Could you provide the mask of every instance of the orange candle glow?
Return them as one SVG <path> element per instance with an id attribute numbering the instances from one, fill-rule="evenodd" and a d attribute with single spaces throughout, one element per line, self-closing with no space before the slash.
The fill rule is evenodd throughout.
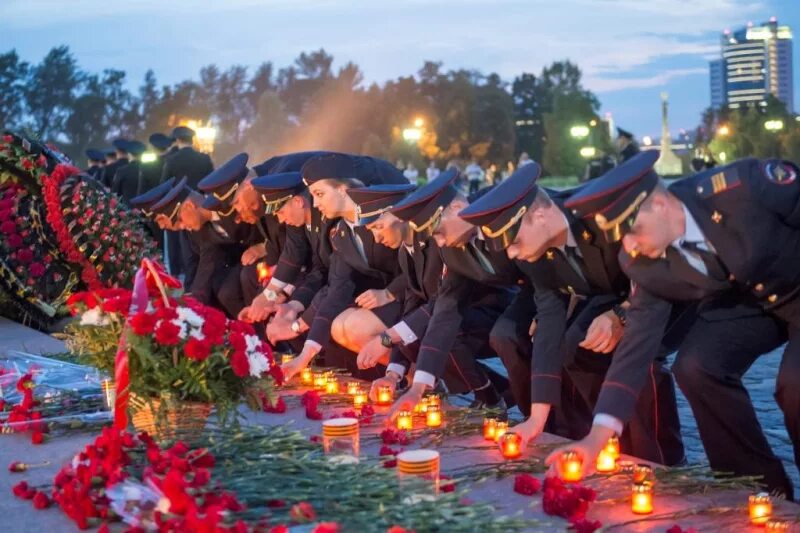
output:
<path id="1" fill-rule="evenodd" d="M 582 477 L 582 458 L 575 452 L 571 451 L 567 451 L 561 454 L 559 461 L 559 475 L 563 481 L 572 482 L 580 481 Z"/>
<path id="2" fill-rule="evenodd" d="M 354 395 L 360 392 L 361 388 L 359 382 L 355 381 L 349 381 L 347 384 L 347 393 L 350 395 Z"/>
<path id="3" fill-rule="evenodd" d="M 649 514 L 653 512 L 653 485 L 650 483 L 634 483 L 632 487 L 632 511 L 636 514 Z"/>
<path id="4" fill-rule="evenodd" d="M 359 409 L 368 403 L 368 397 L 365 391 L 359 389 L 353 396 L 354 408 Z"/>
<path id="5" fill-rule="evenodd" d="M 257 269 L 257 275 L 258 281 L 262 283 L 270 277 L 270 268 L 264 261 L 258 263 L 256 267 Z"/>
<path id="6" fill-rule="evenodd" d="M 597 458 L 596 465 L 596 470 L 599 472 L 614 472 L 617 467 L 616 462 L 616 458 L 605 449 L 601 450 Z"/>
<path id="7" fill-rule="evenodd" d="M 653 483 L 655 480 L 653 469 L 647 464 L 636 464 L 633 470 L 633 482 L 638 484 L 645 483 Z"/>
<path id="8" fill-rule="evenodd" d="M 327 383 L 327 377 L 324 372 L 313 372 L 313 385 L 316 390 L 325 390 Z"/>
<path id="9" fill-rule="evenodd" d="M 608 439 L 608 441 L 604 449 L 605 452 L 612 457 L 615 461 L 619 459 L 620 455 L 620 445 L 619 438 L 615 435 Z"/>
<path id="10" fill-rule="evenodd" d="M 508 421 L 497 421 L 495 426 L 494 441 L 498 443 L 500 439 L 508 430 Z"/>
<path id="11" fill-rule="evenodd" d="M 306 368 L 301 371 L 300 377 L 302 385 L 313 385 L 313 374 L 310 368 Z"/>
<path id="12" fill-rule="evenodd" d="M 391 387 L 387 386 L 379 386 L 377 394 L 377 404 L 382 406 L 391 405 L 393 398 L 392 391 Z"/>
<path id="13" fill-rule="evenodd" d="M 772 513 L 772 505 L 771 498 L 768 493 L 762 493 L 754 494 L 749 497 L 749 516 L 752 524 L 761 525 L 766 524 Z"/>
<path id="14" fill-rule="evenodd" d="M 426 425 L 429 427 L 437 427 L 441 426 L 442 422 L 442 413 L 439 407 L 435 405 L 429 405 L 427 410 L 426 417 Z"/>
<path id="15" fill-rule="evenodd" d="M 427 411 L 428 403 L 428 399 L 427 397 L 423 397 L 414 407 L 413 411 L 414 413 L 418 413 L 425 414 Z"/>
<path id="16" fill-rule="evenodd" d="M 497 419 L 490 417 L 485 417 L 483 423 L 483 436 L 485 440 L 491 441 L 495 441 L 495 435 L 497 423 Z"/>
<path id="17" fill-rule="evenodd" d="M 438 395 L 432 394 L 426 396 L 426 400 L 427 400 L 426 404 L 428 407 L 433 406 L 435 406 L 441 409 L 441 399 Z"/>
<path id="18" fill-rule="evenodd" d="M 292 354 L 282 354 L 281 357 L 281 364 L 286 364 L 290 362 L 295 358 Z"/>
<path id="19" fill-rule="evenodd" d="M 501 438 L 499 442 L 503 457 L 507 459 L 514 459 L 520 457 L 522 453 L 522 438 L 519 434 L 511 432 L 506 432 Z"/>
<path id="20" fill-rule="evenodd" d="M 785 520 L 770 519 L 765 524 L 765 532 L 788 532 L 790 529 L 790 522 Z"/>
<path id="21" fill-rule="evenodd" d="M 411 430 L 413 427 L 413 414 L 409 411 L 400 411 L 397 418 L 396 424 L 398 430 Z"/>
<path id="22" fill-rule="evenodd" d="M 339 384 L 338 379 L 334 376 L 329 376 L 327 379 L 325 389 L 328 394 L 337 394 L 339 391 Z"/>

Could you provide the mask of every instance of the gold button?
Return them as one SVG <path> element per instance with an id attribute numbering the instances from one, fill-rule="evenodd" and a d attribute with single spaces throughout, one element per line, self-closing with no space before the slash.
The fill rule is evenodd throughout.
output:
<path id="1" fill-rule="evenodd" d="M 547 252 L 546 250 L 546 258 L 549 260 L 553 260 L 554 256 L 554 255 L 553 251 L 548 250 Z"/>
<path id="2" fill-rule="evenodd" d="M 340 231 L 340 236 L 343 237 L 344 237 L 345 233 L 344 231 Z"/>
<path id="3" fill-rule="evenodd" d="M 722 216 L 719 212 L 715 210 L 712 215 L 711 217 L 714 222 L 716 223 L 720 223 L 723 217 Z"/>
<path id="4" fill-rule="evenodd" d="M 735 281 L 735 277 L 734 274 L 729 274 L 729 278 L 728 276 L 729 281 Z"/>
<path id="5" fill-rule="evenodd" d="M 760 292 L 764 290 L 764 285 L 761 283 L 757 283 L 754 288 L 755 288 L 756 291 Z"/>
<path id="6" fill-rule="evenodd" d="M 703 188 L 702 186 L 698 186 L 697 188 L 697 192 L 698 194 L 702 194 L 703 192 Z"/>
<path id="7" fill-rule="evenodd" d="M 768 297 L 768 301 L 771 303 L 775 303 L 777 300 L 778 296 L 776 294 L 772 294 Z"/>

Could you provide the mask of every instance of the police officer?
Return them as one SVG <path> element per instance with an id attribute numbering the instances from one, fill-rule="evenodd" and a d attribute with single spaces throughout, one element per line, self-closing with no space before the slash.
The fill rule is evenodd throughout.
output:
<path id="1" fill-rule="evenodd" d="M 177 151 L 167 157 L 163 168 L 162 181 L 174 176 L 179 179 L 186 177 L 189 187 L 196 191 L 198 182 L 213 171 L 213 164 L 208 154 L 196 151 L 192 146 L 195 133 L 192 129 L 184 126 L 180 126 L 173 129 L 171 137 L 175 139 L 175 144 Z"/>
<path id="2" fill-rule="evenodd" d="M 238 286 L 238 271 L 231 275 L 231 269 L 237 265 L 243 249 L 241 242 L 241 227 L 230 217 L 221 217 L 212 211 L 202 207 L 204 196 L 187 186 L 188 179 L 183 178 L 158 202 L 150 208 L 154 217 L 161 227 L 186 230 L 192 256 L 188 256 L 186 278 L 185 284 L 192 295 L 205 304 L 221 306 L 230 316 L 235 317 L 243 306 L 240 295 L 226 298 L 225 292 L 221 291 L 233 278 Z"/>
<path id="3" fill-rule="evenodd" d="M 129 205 L 130 199 L 138 195 L 141 167 L 139 159 L 146 149 L 145 144 L 135 140 L 127 141 L 126 150 L 128 157 L 128 164 L 119 169 L 116 173 L 113 180 L 111 189 L 113 193 L 117 194 L 122 198 L 126 205 Z"/>
<path id="4" fill-rule="evenodd" d="M 102 177 L 105 160 L 105 154 L 99 150 L 90 148 L 85 151 L 88 162 L 88 166 L 86 173 L 94 179 L 100 181 Z"/>
<path id="5" fill-rule="evenodd" d="M 477 392 L 473 407 L 506 407 L 501 395 L 508 383 L 489 373 L 475 358 L 493 355 L 488 344 L 490 328 L 512 300 L 523 277 L 521 273 L 504 253 L 488 250 L 475 228 L 458 217 L 457 213 L 469 205 L 469 201 L 456 187 L 459 175 L 457 169 L 449 169 L 394 206 L 391 212 L 400 219 L 408 222 L 418 239 L 432 237 L 440 249 L 446 271 L 432 309 L 420 308 L 417 313 L 430 313 L 427 327 L 421 339 L 412 384 L 408 391 L 396 401 L 390 413 L 390 419 L 400 410 L 412 407 L 418 403 L 426 390 L 434 387 L 443 374 L 450 358 L 458 358 L 458 368 L 470 370 L 462 381 L 469 384 L 468 389 Z M 466 344 L 470 349 L 460 349 L 459 335 L 468 333 L 471 338 Z M 406 344 L 414 342 L 416 338 L 406 337 L 402 342 Z"/>
<path id="6" fill-rule="evenodd" d="M 800 295 L 797 259 L 800 255 L 800 169 L 786 161 L 746 159 L 680 180 L 666 187 L 652 169 L 659 154 L 647 152 L 635 157 L 572 197 L 566 206 L 592 218 L 609 241 L 622 240 L 621 266 L 637 286 L 628 316 L 645 314 L 653 318 L 637 333 L 627 332 L 618 349 L 598 400 L 597 411 L 625 420 L 629 416 L 636 395 L 648 378 L 647 369 L 655 349 L 654 341 L 662 330 L 673 301 L 701 301 L 699 316 L 682 344 L 673 367 L 676 380 L 690 402 L 712 469 L 743 475 L 762 475 L 768 488 L 792 497 L 792 487 L 781 463 L 767 444 L 741 377 L 758 356 L 787 342 L 777 380 L 775 397 L 781 409 L 799 463 L 800 429 Z M 591 460 L 609 433 L 597 425 L 577 447 Z"/>
<path id="7" fill-rule="evenodd" d="M 635 140 L 633 134 L 619 127 L 617 129 L 618 134 L 617 139 L 617 148 L 619 153 L 618 158 L 618 162 L 621 163 L 626 161 L 635 155 L 640 152 L 638 144 Z"/>
<path id="8" fill-rule="evenodd" d="M 141 194 L 153 188 L 161 182 L 165 158 L 168 151 L 173 142 L 171 138 L 161 133 L 153 133 L 148 139 L 149 144 L 152 146 L 156 154 L 155 160 L 146 162 L 140 161 L 141 176 L 139 181 L 138 194 Z"/>
<path id="9" fill-rule="evenodd" d="M 335 318 L 351 305 L 372 309 L 384 324 L 394 323 L 401 313 L 401 306 L 385 288 L 400 274 L 395 251 L 376 242 L 370 232 L 366 228 L 356 225 L 356 205 L 347 194 L 347 189 L 364 186 L 363 182 L 356 178 L 360 161 L 352 155 L 330 153 L 310 159 L 302 168 L 303 179 L 309 188 L 315 205 L 326 218 L 342 218 L 331 233 L 331 245 L 334 251 L 331 261 L 327 286 L 317 295 L 310 308 L 314 310 L 310 324 L 301 318 L 292 323 L 291 329 L 298 335 L 308 330 L 307 338 L 300 354 L 290 363 L 283 365 L 284 375 L 289 378 L 307 366 L 316 355 L 329 344 L 331 337 L 331 327 Z"/>
<path id="10" fill-rule="evenodd" d="M 129 163 L 127 150 L 129 141 L 123 138 L 117 138 L 112 143 L 114 148 L 113 155 L 110 154 L 110 151 L 106 153 L 106 163 L 103 175 L 103 184 L 110 189 L 111 188 L 117 171 Z"/>
<path id="11" fill-rule="evenodd" d="M 175 181 L 174 177 L 154 187 L 131 199 L 130 204 L 132 208 L 139 209 L 144 216 L 150 219 L 154 218 L 154 214 L 152 210 L 152 206 L 159 202 L 173 188 Z M 152 223 L 155 224 L 154 219 Z"/>
<path id="12" fill-rule="evenodd" d="M 619 243 L 608 243 L 596 226 L 574 216 L 563 204 L 575 191 L 549 192 L 536 185 L 542 168 L 534 163 L 521 168 L 506 180 L 460 213 L 461 218 L 480 228 L 489 246 L 506 252 L 526 274 L 534 286 L 536 317 L 532 356 L 514 351 L 499 350 L 520 403 L 529 402 L 530 417 L 514 429 L 527 440 L 536 438 L 544 429 L 550 411 L 555 411 L 554 432 L 572 439 L 584 437 L 592 425 L 592 409 L 615 347 L 625 333 L 630 282 L 622 271 L 617 258 L 620 248 Z M 616 427 L 624 452 L 655 462 L 673 465 L 684 459 L 672 377 L 659 365 L 651 370 L 652 387 L 647 387 L 639 398 L 636 414 L 626 428 Z M 664 355 L 672 350 L 662 349 Z"/>

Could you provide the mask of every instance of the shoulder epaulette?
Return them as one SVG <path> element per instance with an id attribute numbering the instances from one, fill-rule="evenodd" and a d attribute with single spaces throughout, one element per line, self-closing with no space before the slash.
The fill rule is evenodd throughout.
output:
<path id="1" fill-rule="evenodd" d="M 732 166 L 718 172 L 706 176 L 698 182 L 696 190 L 697 194 L 702 198 L 707 198 L 739 186 L 741 183 L 738 171 L 738 167 Z"/>

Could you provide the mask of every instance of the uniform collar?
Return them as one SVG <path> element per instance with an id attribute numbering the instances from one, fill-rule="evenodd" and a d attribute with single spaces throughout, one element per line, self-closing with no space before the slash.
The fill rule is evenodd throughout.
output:
<path id="1" fill-rule="evenodd" d="M 695 218 L 693 216 L 685 204 L 681 202 L 685 217 L 685 232 L 678 238 L 671 244 L 677 248 L 679 248 L 683 242 L 695 243 L 705 243 L 707 240 Z"/>
<path id="2" fill-rule="evenodd" d="M 563 217 L 567 233 L 566 237 L 566 242 L 565 246 L 558 247 L 562 251 L 564 251 L 565 247 L 577 248 L 577 242 L 573 234 L 571 227 L 570 222 L 565 213 L 561 210 L 562 217 Z"/>

